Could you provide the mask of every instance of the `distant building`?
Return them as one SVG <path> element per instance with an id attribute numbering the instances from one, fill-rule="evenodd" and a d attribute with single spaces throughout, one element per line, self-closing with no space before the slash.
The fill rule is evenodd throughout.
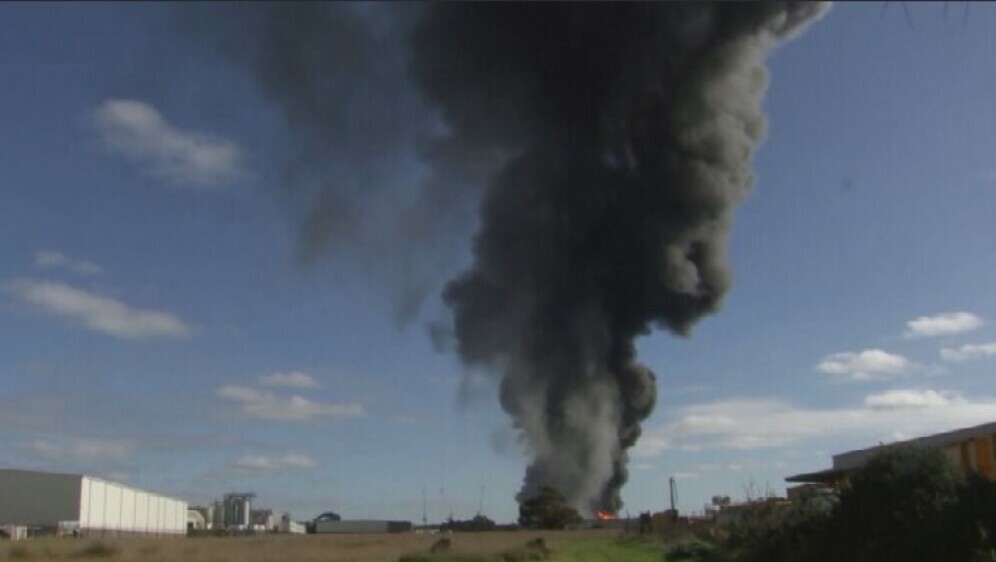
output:
<path id="1" fill-rule="evenodd" d="M 203 513 L 198 508 L 188 508 L 187 515 L 187 525 L 188 531 L 198 531 L 207 530 L 208 525 Z"/>
<path id="2" fill-rule="evenodd" d="M 20 525 L 0 525 L 0 538 L 12 540 L 21 540 L 27 538 L 27 527 Z"/>
<path id="3" fill-rule="evenodd" d="M 243 492 L 241 493 L 229 493 L 224 495 L 222 503 L 223 509 L 223 520 L 221 528 L 232 530 L 252 530 L 252 500 L 256 497 L 254 492 Z"/>
<path id="4" fill-rule="evenodd" d="M 187 528 L 187 506 L 186 502 L 85 475 L 52 473 L 11 469 L 0 469 L 0 525 L 26 527 L 53 534 L 88 536 L 124 536 L 128 535 L 167 536 L 185 535 Z"/>
<path id="5" fill-rule="evenodd" d="M 188 515 L 188 526 L 192 519 L 195 523 L 195 529 L 202 530 L 207 530 L 214 529 L 215 527 L 214 523 L 216 515 L 216 508 L 214 504 L 210 504 L 203 506 L 190 506 L 188 511 L 195 511 L 201 516 L 199 521 L 196 516 Z M 203 520 L 203 527 L 196 526 Z"/>
<path id="6" fill-rule="evenodd" d="M 411 532 L 413 528 L 412 522 L 406 521 L 365 520 L 324 520 L 314 522 L 314 532 L 320 534 L 352 534 L 375 533 L 404 533 Z"/>
<path id="7" fill-rule="evenodd" d="M 292 520 L 289 514 L 285 513 L 282 517 L 280 523 L 280 532 L 294 534 L 306 534 L 306 524 Z"/>
<path id="8" fill-rule="evenodd" d="M 251 515 L 252 525 L 254 530 L 265 532 L 280 532 L 280 525 L 283 514 L 281 512 L 266 508 L 268 509 L 253 509 Z"/>
<path id="9" fill-rule="evenodd" d="M 785 478 L 789 482 L 812 484 L 820 484 L 833 487 L 839 487 L 845 483 L 851 473 L 862 467 L 875 455 L 891 447 L 909 445 L 940 449 L 957 466 L 968 472 L 975 472 L 991 480 L 996 480 L 996 421 L 982 425 L 955 430 L 904 441 L 841 453 L 832 457 L 832 468 L 816 472 L 799 474 Z M 789 494 L 793 495 L 793 490 L 789 489 Z"/>

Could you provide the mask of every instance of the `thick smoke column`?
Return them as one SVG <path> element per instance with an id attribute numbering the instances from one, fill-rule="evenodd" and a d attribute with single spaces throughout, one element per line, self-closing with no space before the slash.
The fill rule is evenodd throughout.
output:
<path id="1" fill-rule="evenodd" d="M 562 4 L 436 4 L 415 32 L 415 77 L 428 99 L 440 108 L 454 144 L 491 145 L 513 156 L 489 183 L 483 200 L 473 266 L 444 289 L 444 300 L 453 308 L 459 353 L 466 363 L 494 368 L 501 374 L 501 401 L 534 454 L 518 498 L 529 498 L 543 485 L 554 485 L 582 510 L 620 509 L 619 490 L 626 480 L 627 449 L 635 443 L 656 399 L 655 375 L 635 361 L 634 338 L 656 325 L 685 336 L 698 318 L 717 309 L 731 282 L 726 246 L 734 210 L 752 183 L 750 157 L 766 131 L 760 103 L 768 79 L 763 60 L 767 50 L 823 11 L 823 5 L 795 3 L 759 4 Z"/>
<path id="2" fill-rule="evenodd" d="M 699 318 L 717 309 L 731 282 L 726 246 L 734 210 L 753 182 L 749 159 L 766 131 L 760 103 L 768 79 L 763 57 L 776 42 L 806 27 L 826 6 L 806 3 L 625 3 L 321 4 L 203 4 L 179 9 L 181 27 L 248 71 L 259 90 L 283 118 L 287 135 L 283 185 L 294 203 L 302 202 L 301 254 L 307 258 L 326 253 L 352 259 L 394 289 L 400 317 L 411 318 L 454 253 L 449 246 L 469 227 L 468 210 L 484 187 L 473 266 L 444 289 L 462 360 L 501 375 L 501 401 L 533 454 L 519 497 L 524 498 L 551 484 L 582 510 L 620 509 L 619 490 L 626 480 L 627 454 L 655 403 L 655 375 L 636 362 L 633 339 L 656 325 L 684 336 Z"/>

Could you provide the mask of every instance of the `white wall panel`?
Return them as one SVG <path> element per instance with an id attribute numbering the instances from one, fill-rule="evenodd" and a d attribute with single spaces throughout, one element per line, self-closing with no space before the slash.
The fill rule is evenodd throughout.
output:
<path id="1" fill-rule="evenodd" d="M 121 486 L 111 483 L 106 483 L 105 510 L 105 519 L 104 528 L 110 530 L 121 530 L 121 512 L 122 494 L 123 490 Z"/>
<path id="2" fill-rule="evenodd" d="M 105 515 L 106 483 L 101 480 L 87 478 L 90 480 L 90 492 L 89 497 L 90 501 L 89 505 L 85 507 L 89 513 L 89 528 L 96 529 L 101 529 L 105 528 Z"/>
<path id="3" fill-rule="evenodd" d="M 136 513 L 135 517 L 136 521 L 137 531 L 143 532 L 147 532 L 149 527 L 148 518 L 148 510 L 149 494 L 143 491 L 136 491 Z"/>
<path id="4" fill-rule="evenodd" d="M 130 488 L 123 488 L 121 502 L 121 529 L 127 531 L 136 531 L 137 527 L 135 515 L 136 491 Z"/>
<path id="5" fill-rule="evenodd" d="M 158 496 L 150 495 L 150 505 L 149 532 L 154 534 L 159 532 L 160 528 L 160 518 L 161 498 Z"/>
<path id="6" fill-rule="evenodd" d="M 90 516 L 89 512 L 90 498 L 90 492 L 91 482 L 89 478 L 83 477 L 81 479 L 81 496 L 79 509 L 80 511 L 80 528 L 85 529 L 90 527 Z"/>
<path id="7" fill-rule="evenodd" d="M 173 532 L 175 525 L 174 508 L 176 503 L 172 500 L 167 500 L 164 502 L 165 510 L 163 530 L 165 532 Z"/>

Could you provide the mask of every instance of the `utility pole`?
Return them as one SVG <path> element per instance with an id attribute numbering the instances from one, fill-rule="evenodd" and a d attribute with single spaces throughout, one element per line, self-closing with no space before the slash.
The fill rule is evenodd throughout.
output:
<path id="1" fill-rule="evenodd" d="M 676 489 L 676 484 L 675 480 L 672 475 L 669 479 L 670 505 L 670 509 L 672 513 L 677 514 L 676 507 L 676 498 L 677 494 Z"/>
<path id="2" fill-rule="evenodd" d="M 422 522 L 423 528 L 427 527 L 427 518 L 426 495 L 426 490 L 424 486 L 422 489 Z"/>

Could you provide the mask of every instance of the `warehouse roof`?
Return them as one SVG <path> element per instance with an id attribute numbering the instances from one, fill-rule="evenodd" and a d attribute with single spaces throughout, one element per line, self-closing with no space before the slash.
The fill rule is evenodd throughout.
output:
<path id="1" fill-rule="evenodd" d="M 849 451 L 832 456 L 832 468 L 826 470 L 789 476 L 785 480 L 789 482 L 810 482 L 827 483 L 840 480 L 847 472 L 861 467 L 876 454 L 887 448 L 903 445 L 910 445 L 924 447 L 943 447 L 976 438 L 996 434 L 996 422 L 991 422 L 980 425 L 948 431 L 917 438 Z"/>

